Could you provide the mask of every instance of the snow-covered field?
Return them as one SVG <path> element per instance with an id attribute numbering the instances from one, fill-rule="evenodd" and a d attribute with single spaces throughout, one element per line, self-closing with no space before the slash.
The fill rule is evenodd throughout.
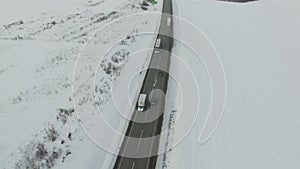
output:
<path id="1" fill-rule="evenodd" d="M 200 134 L 209 111 L 210 101 L 212 97 L 212 90 L 208 73 L 214 77 L 214 72 L 207 71 L 205 66 L 209 65 L 205 59 L 208 41 L 197 41 L 196 37 L 204 37 L 200 32 L 196 35 L 191 32 L 189 25 L 183 20 L 175 19 L 174 27 L 176 37 L 187 40 L 187 46 L 193 47 L 198 46 L 200 58 L 204 58 L 202 64 L 196 64 L 195 54 L 191 53 L 185 45 L 176 40 L 173 55 L 185 62 L 195 76 L 199 89 L 199 112 L 193 125 L 195 106 L 179 106 L 181 94 L 184 102 L 184 96 L 192 95 L 196 89 L 189 83 L 187 75 L 189 73 L 181 63 L 173 59 L 171 67 L 171 72 L 182 90 L 174 90 L 174 82 L 169 84 L 169 90 L 168 95 L 179 100 L 174 100 L 168 106 L 169 111 L 176 110 L 173 114 L 176 118 L 171 130 L 173 131 L 174 137 L 170 139 L 173 144 L 172 151 L 168 155 L 166 164 L 167 168 L 178 169 L 186 168 L 195 169 L 265 169 L 298 168 L 300 164 L 299 158 L 300 154 L 300 113 L 299 103 L 300 99 L 300 68 L 299 49 L 300 39 L 300 3 L 296 0 L 263 0 L 245 4 L 206 0 L 174 0 L 174 14 L 187 20 L 200 29 L 211 41 L 216 48 L 223 65 L 226 76 L 227 99 L 223 117 L 216 131 L 209 140 L 201 144 Z M 192 126 L 190 133 L 182 129 Z"/>
<path id="2" fill-rule="evenodd" d="M 161 15 L 147 14 L 142 10 L 138 0 L 65 0 L 44 0 L 12 1 L 0 0 L 0 14 L 0 168 L 73 168 L 104 168 L 111 168 L 116 156 L 107 151 L 116 153 L 122 140 L 122 134 L 126 129 L 132 108 L 131 103 L 135 98 L 145 72 L 138 72 L 147 67 L 154 42 L 153 32 L 157 32 Z M 242 4 L 209 0 L 174 0 L 174 19 L 175 45 L 173 50 L 166 110 L 163 128 L 164 134 L 161 140 L 160 150 L 170 152 L 159 157 L 158 168 L 223 169 L 266 169 L 297 168 L 300 164 L 299 158 L 300 154 L 299 134 L 300 126 L 300 109 L 298 105 L 300 98 L 300 69 L 299 65 L 300 41 L 300 3 L 296 0 L 264 0 Z M 157 6 L 150 5 L 148 11 L 159 13 L 162 7 L 160 1 Z M 225 110 L 222 117 L 222 99 L 227 93 Z M 212 131 L 220 116 L 222 118 L 217 130 Z M 205 123 L 208 115 L 213 120 Z M 225 75 L 219 72 L 224 70 Z M 131 95 L 126 95 L 130 91 Z"/>
<path id="3" fill-rule="evenodd" d="M 43 1 L 31 0 L 26 2 L 12 1 L 1 1 L 0 34 L 0 80 L 1 84 L 0 109 L 0 168 L 71 168 L 101 168 L 112 164 L 114 159 L 106 150 L 102 149 L 85 134 L 83 128 L 94 138 L 92 130 L 100 128 L 106 124 L 96 120 L 97 118 L 93 111 L 105 109 L 112 121 L 112 126 L 121 131 L 126 129 L 126 120 L 119 116 L 115 117 L 112 107 L 111 88 L 119 89 L 125 76 L 131 72 L 136 73 L 148 65 L 150 52 L 144 49 L 153 47 L 155 37 L 152 33 L 157 31 L 160 19 L 160 14 L 146 14 L 147 11 L 160 12 L 161 4 L 148 6 L 148 11 L 142 10 L 139 0 L 96 0 L 86 1 L 80 0 L 58 1 Z M 110 135 L 115 141 L 110 143 L 111 150 L 116 152 L 121 138 L 102 130 L 100 136 Z M 143 73 L 137 75 L 131 87 L 132 93 L 137 93 Z M 75 108 L 86 105 L 92 105 L 93 110 L 87 109 L 90 113 L 80 112 Z M 141 57 L 136 60 L 138 50 L 145 50 Z M 96 79 L 95 84 L 81 83 L 81 80 L 94 81 Z M 91 88 L 94 92 L 90 96 L 88 92 Z M 150 33 L 143 35 L 144 31 Z M 130 96 L 131 100 L 136 96 Z"/>

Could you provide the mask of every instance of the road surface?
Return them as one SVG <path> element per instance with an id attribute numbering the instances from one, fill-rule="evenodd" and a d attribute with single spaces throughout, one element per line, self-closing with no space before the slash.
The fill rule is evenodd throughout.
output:
<path id="1" fill-rule="evenodd" d="M 159 135 L 161 131 L 164 109 L 165 111 L 165 94 L 167 89 L 167 85 L 169 77 L 168 73 L 170 64 L 170 52 L 173 45 L 173 41 L 172 34 L 173 36 L 172 11 L 172 0 L 164 0 L 163 9 L 163 13 L 161 20 L 160 26 L 151 60 L 140 93 L 147 94 L 147 102 L 144 112 L 139 112 L 135 109 L 130 122 L 118 156 L 115 164 L 114 169 L 154 169 L 156 165 L 158 148 L 159 146 Z"/>

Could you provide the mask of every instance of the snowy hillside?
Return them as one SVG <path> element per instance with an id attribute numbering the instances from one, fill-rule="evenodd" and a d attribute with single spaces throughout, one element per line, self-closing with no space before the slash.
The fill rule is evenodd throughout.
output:
<path id="1" fill-rule="evenodd" d="M 300 98 L 300 66 L 299 49 L 300 39 L 300 3 L 296 0 L 263 0 L 244 4 L 206 0 L 175 0 L 174 7 L 174 14 L 187 20 L 176 19 L 174 24 L 175 36 L 181 40 L 187 40 L 186 45 L 177 40 L 173 51 L 173 55 L 184 61 L 193 73 L 199 88 L 199 110 L 197 107 L 179 106 L 180 100 L 174 100 L 170 110 L 177 110 L 174 116 L 177 117 L 173 126 L 174 134 L 172 150 L 168 157 L 167 168 L 176 169 L 188 168 L 192 169 L 267 169 L 298 168 L 300 164 L 299 158 L 300 154 L 299 134 L 300 124 L 299 104 Z M 209 140 L 201 144 L 201 131 L 204 127 L 206 118 L 209 113 L 212 96 L 212 91 L 216 92 L 212 84 L 206 82 L 216 73 L 209 71 L 210 64 L 206 58 L 208 47 L 212 47 L 204 36 L 207 36 L 214 45 L 223 65 L 226 76 L 226 84 L 227 97 L 224 114 L 216 131 Z M 180 90 L 169 91 L 169 95 L 177 96 L 175 98 L 192 95 L 197 90 L 190 83 L 184 72 L 189 73 L 178 61 L 173 61 L 171 72 L 181 86 Z M 195 58 L 185 45 L 195 48 L 202 60 L 201 64 L 195 64 Z M 193 26 L 199 28 L 199 33 L 191 31 Z M 195 116 L 191 116 L 195 111 L 199 113 L 194 123 Z M 182 130 L 191 125 L 191 130 Z M 203 37 L 203 41 L 197 40 L 198 37 Z M 173 89 L 174 84 L 168 85 Z"/>
<path id="2" fill-rule="evenodd" d="M 109 153 L 102 149 L 90 139 L 83 129 L 89 129 L 93 126 L 101 128 L 104 124 L 98 121 L 93 121 L 95 114 L 86 114 L 77 111 L 76 106 L 86 105 L 90 100 L 93 110 L 106 109 L 112 113 L 110 88 L 118 88 L 122 75 L 126 75 L 128 71 L 137 71 L 145 68 L 149 61 L 149 53 L 144 53 L 143 57 L 135 58 L 137 51 L 152 48 L 156 31 L 160 18 L 160 14 L 145 15 L 146 11 L 155 12 L 160 12 L 162 3 L 147 6 L 147 10 L 141 8 L 140 0 L 104 0 L 86 1 L 82 0 L 62 1 L 42 1 L 31 0 L 26 2 L 9 1 L 0 3 L 8 5 L 1 5 L 0 44 L 0 80 L 1 84 L 0 109 L 0 168 L 79 168 L 99 168 L 112 164 L 114 159 Z M 86 81 L 98 80 L 95 86 L 82 85 L 77 88 L 83 75 Z M 138 90 L 137 82 L 144 74 L 139 74 L 133 85 L 133 93 Z M 93 87 L 94 95 L 85 95 L 90 87 Z M 121 117 L 111 117 L 117 123 L 122 120 Z M 115 152 L 119 145 L 110 143 L 112 148 Z M 115 126 L 122 130 L 126 129 L 125 121 L 122 126 Z M 147 31 L 147 35 L 137 36 Z M 109 53 L 110 46 L 114 47 Z M 10 17 L 1 17 L 5 14 Z"/>

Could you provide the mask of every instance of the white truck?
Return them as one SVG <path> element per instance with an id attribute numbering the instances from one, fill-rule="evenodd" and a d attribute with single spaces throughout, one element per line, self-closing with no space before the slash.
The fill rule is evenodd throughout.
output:
<path id="1" fill-rule="evenodd" d="M 141 94 L 139 95 L 138 104 L 138 111 L 140 111 L 140 112 L 144 111 L 144 110 L 146 103 L 146 99 L 147 95 L 145 94 Z"/>

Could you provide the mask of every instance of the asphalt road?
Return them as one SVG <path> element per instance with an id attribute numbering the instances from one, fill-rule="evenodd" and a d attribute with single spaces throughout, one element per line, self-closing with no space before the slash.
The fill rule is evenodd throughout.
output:
<path id="1" fill-rule="evenodd" d="M 115 164 L 114 169 L 154 169 L 156 165 L 158 148 L 159 146 L 159 135 L 161 131 L 163 116 L 165 109 L 165 94 L 167 89 L 167 85 L 169 77 L 168 73 L 170 64 L 170 52 L 173 45 L 173 39 L 172 37 L 173 33 L 172 4 L 172 0 L 164 0 L 163 9 L 163 13 L 161 20 L 159 31 L 157 37 L 156 42 L 150 63 L 149 68 L 146 73 L 142 88 L 140 92 L 141 93 L 147 94 L 147 98 L 146 107 L 144 112 L 138 112 L 136 108 L 133 114 L 130 122 L 118 156 Z"/>

